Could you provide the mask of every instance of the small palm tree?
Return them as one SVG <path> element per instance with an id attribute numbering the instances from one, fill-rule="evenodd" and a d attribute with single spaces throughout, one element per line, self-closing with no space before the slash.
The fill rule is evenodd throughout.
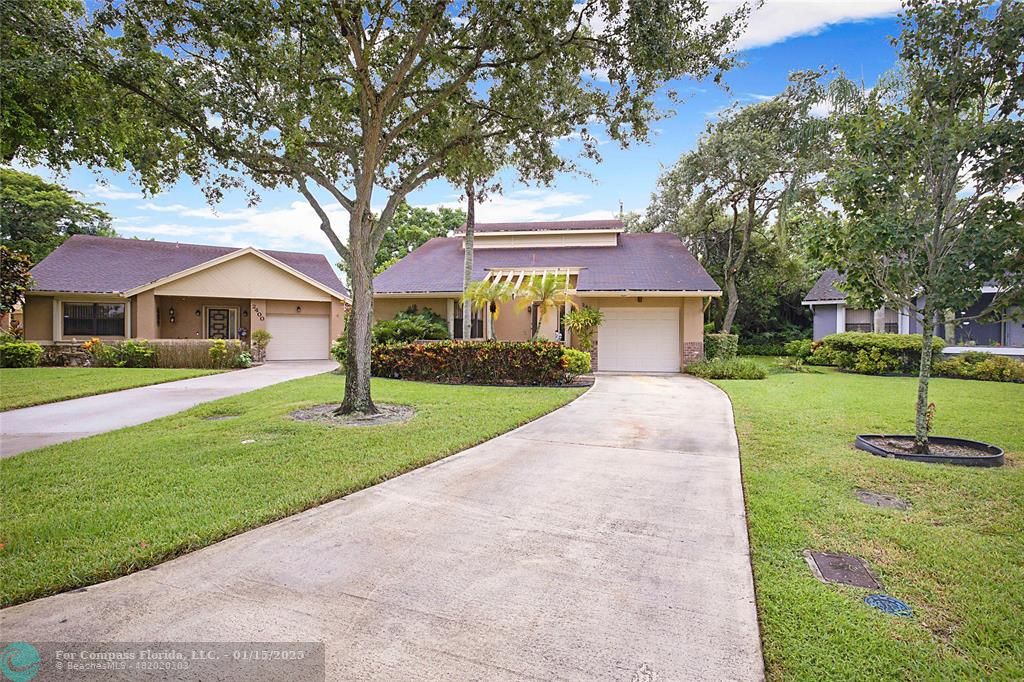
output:
<path id="1" fill-rule="evenodd" d="M 498 319 L 501 304 L 513 299 L 514 289 L 510 282 L 500 282 L 485 280 L 470 283 L 461 299 L 462 303 L 470 302 L 473 309 L 479 311 L 487 311 L 491 318 L 491 341 L 496 339 L 494 322 Z"/>
<path id="2" fill-rule="evenodd" d="M 576 307 L 568 292 L 569 278 L 565 275 L 554 275 L 550 273 L 532 276 L 517 294 L 521 297 L 518 304 L 521 309 L 526 309 L 532 304 L 537 305 L 538 315 L 538 332 L 542 328 L 548 310 L 552 308 L 558 309 L 568 303 L 572 307 Z"/>

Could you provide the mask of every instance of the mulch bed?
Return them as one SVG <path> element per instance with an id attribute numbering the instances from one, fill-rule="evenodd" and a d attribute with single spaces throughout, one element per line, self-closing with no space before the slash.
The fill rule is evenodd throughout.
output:
<path id="1" fill-rule="evenodd" d="M 993 455 L 989 451 L 957 444 L 943 443 L 929 440 L 929 455 L 934 456 L 959 457 L 987 457 Z M 913 437 L 906 437 L 864 438 L 868 442 L 878 447 L 897 453 L 913 455 L 920 454 L 915 452 Z"/>
<path id="2" fill-rule="evenodd" d="M 337 403 L 319 405 L 294 411 L 290 415 L 297 421 L 311 421 L 326 425 L 351 427 L 374 426 L 403 423 L 409 421 L 415 414 L 415 409 L 407 405 L 376 403 L 379 413 L 370 415 L 355 414 L 343 415 L 335 415 L 334 410 L 338 407 Z"/>

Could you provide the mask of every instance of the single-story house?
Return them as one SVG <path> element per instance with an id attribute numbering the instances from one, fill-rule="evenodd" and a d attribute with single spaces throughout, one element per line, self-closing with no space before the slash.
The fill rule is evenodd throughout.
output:
<path id="1" fill-rule="evenodd" d="M 273 336 L 267 351 L 267 360 L 328 359 L 331 340 L 342 334 L 349 294 L 324 255 L 79 235 L 72 236 L 32 269 L 33 285 L 23 305 L 25 339 L 45 344 L 80 341 L 95 337 L 105 340 L 140 339 L 246 339 L 253 330 L 265 329 Z"/>
<path id="2" fill-rule="evenodd" d="M 848 331 L 892 333 L 920 333 L 921 322 L 908 308 L 884 307 L 877 310 L 850 307 L 846 306 L 847 296 L 842 289 L 843 276 L 835 270 L 825 270 L 804 299 L 803 304 L 809 306 L 813 314 L 813 338 L 817 340 L 834 333 Z M 995 347 L 1024 348 L 1024 311 L 1014 310 L 1001 320 L 980 322 L 962 317 L 972 317 L 989 306 L 998 289 L 994 284 L 983 288 L 976 303 L 966 310 L 954 312 L 954 324 L 937 326 L 935 333 L 946 340 L 950 350 L 955 351 L 964 347 Z"/>
<path id="3" fill-rule="evenodd" d="M 477 223 L 475 227 L 473 280 L 507 281 L 520 293 L 529 277 L 551 275 L 565 278 L 569 299 L 576 305 L 602 309 L 605 319 L 595 334 L 594 367 L 604 371 L 645 371 L 678 372 L 684 364 L 702 359 L 705 302 L 722 294 L 717 284 L 675 235 L 662 233 L 625 234 L 621 220 L 595 220 L 517 223 Z M 386 320 L 413 306 L 430 309 L 446 319 L 453 338 L 461 336 L 464 247 L 464 230 L 452 237 L 431 239 L 374 279 L 376 320 Z M 537 335 L 574 344 L 561 319 L 571 306 L 567 302 L 565 311 L 540 316 L 536 305 L 502 304 L 493 329 L 498 340 L 527 340 Z M 491 338 L 491 316 L 474 312 L 472 338 Z"/>

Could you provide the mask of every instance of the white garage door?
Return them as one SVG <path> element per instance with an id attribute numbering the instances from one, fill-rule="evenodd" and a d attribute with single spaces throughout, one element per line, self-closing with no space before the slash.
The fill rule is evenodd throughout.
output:
<path id="1" fill-rule="evenodd" d="M 679 308 L 602 308 L 604 319 L 598 330 L 598 369 L 602 371 L 655 371 L 678 372 L 680 368 L 679 345 Z"/>
<path id="2" fill-rule="evenodd" d="M 298 360 L 325 359 L 329 358 L 330 328 L 328 316 L 301 315 L 267 315 L 266 327 L 272 338 L 267 347 L 267 360 Z"/>

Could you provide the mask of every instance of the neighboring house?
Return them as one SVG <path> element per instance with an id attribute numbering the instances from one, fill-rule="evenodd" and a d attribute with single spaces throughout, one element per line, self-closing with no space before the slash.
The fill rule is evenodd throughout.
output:
<path id="1" fill-rule="evenodd" d="M 324 255 L 76 235 L 66 241 L 32 269 L 34 284 L 23 305 L 25 338 L 45 344 L 91 339 L 245 339 L 255 329 L 265 329 L 273 336 L 268 348 L 268 360 L 328 359 L 330 342 L 343 332 L 348 293 Z"/>
<path id="2" fill-rule="evenodd" d="M 473 280 L 505 280 L 521 291 L 527 278 L 547 274 L 567 276 L 568 292 L 575 304 L 599 308 L 604 312 L 604 321 L 595 335 L 594 367 L 606 371 L 679 371 L 682 365 L 702 358 L 705 300 L 721 295 L 721 289 L 675 235 L 661 233 L 625 234 L 621 220 L 518 223 L 477 223 L 475 233 Z M 374 282 L 376 320 L 385 320 L 412 306 L 430 309 L 446 319 L 452 336 L 461 337 L 462 311 L 459 301 L 463 288 L 464 239 L 460 234 L 450 238 L 433 238 L 378 276 Z M 498 340 L 526 340 L 536 335 L 573 344 L 562 323 L 563 311 L 549 311 L 540 327 L 536 305 L 524 309 L 512 302 L 501 305 L 494 330 Z M 491 316 L 475 312 L 472 324 L 472 338 L 489 338 Z"/>
<path id="3" fill-rule="evenodd" d="M 817 340 L 834 333 L 848 331 L 895 333 L 920 333 L 920 320 L 906 308 L 884 307 L 876 310 L 848 307 L 846 303 L 847 295 L 840 289 L 844 277 L 834 270 L 826 270 L 821 276 L 804 299 L 803 304 L 811 308 L 813 315 L 813 338 Z M 952 349 L 967 346 L 1024 348 L 1024 313 L 1015 310 L 1001 321 L 981 322 L 974 320 L 963 320 L 955 324 L 940 324 L 936 329 L 936 334 L 945 339 Z M 969 309 L 955 312 L 955 318 L 972 317 L 989 305 L 998 290 L 992 286 L 985 286 L 980 293 L 978 302 Z"/>

